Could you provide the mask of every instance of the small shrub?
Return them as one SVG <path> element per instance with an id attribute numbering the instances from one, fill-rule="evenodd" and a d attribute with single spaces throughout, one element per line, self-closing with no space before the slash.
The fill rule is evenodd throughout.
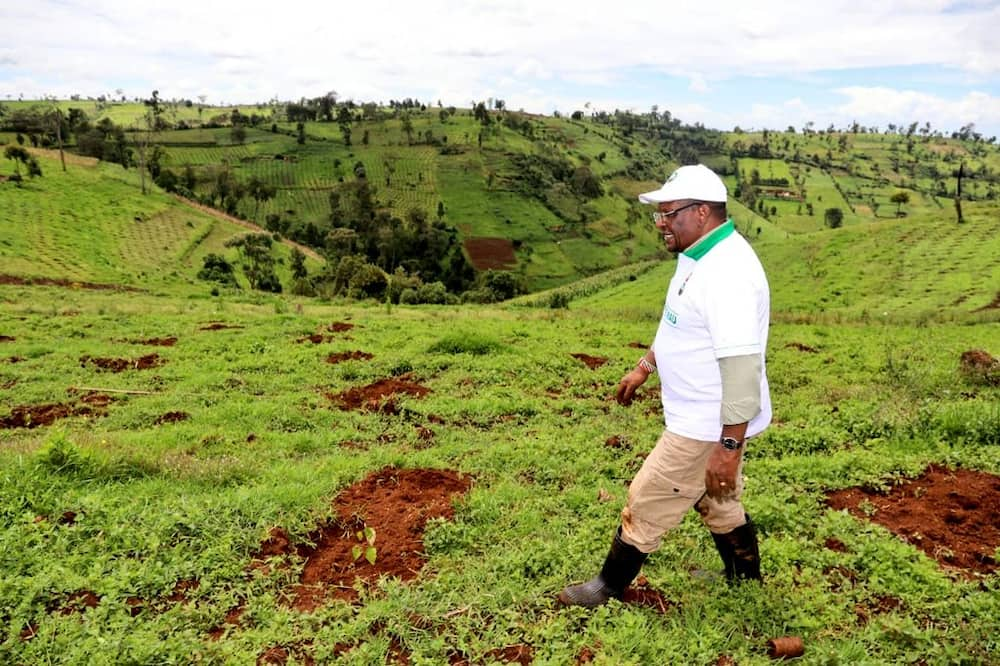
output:
<path id="1" fill-rule="evenodd" d="M 61 433 L 53 436 L 36 454 L 36 460 L 40 467 L 56 473 L 75 473 L 81 471 L 89 466 L 89 462 L 83 453 Z"/>

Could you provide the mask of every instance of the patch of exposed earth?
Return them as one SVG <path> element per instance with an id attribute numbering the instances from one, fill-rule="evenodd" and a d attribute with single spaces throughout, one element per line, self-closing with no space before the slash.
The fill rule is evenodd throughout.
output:
<path id="1" fill-rule="evenodd" d="M 432 518 L 451 519 L 454 514 L 451 502 L 469 490 L 472 479 L 448 470 L 384 468 L 342 491 L 334 502 L 334 518 L 321 525 L 301 543 L 295 544 L 282 528 L 274 528 L 262 544 L 257 559 L 262 561 L 276 557 L 295 555 L 304 561 L 299 583 L 289 590 L 288 603 L 297 610 L 310 611 L 333 599 L 353 601 L 357 598 L 356 583 L 370 585 L 383 576 L 397 577 L 404 581 L 416 578 L 424 564 L 423 535 L 426 524 Z M 362 554 L 369 544 L 364 537 L 357 537 L 366 528 L 373 528 L 375 553 L 372 562 Z"/>
<path id="2" fill-rule="evenodd" d="M 105 290 L 111 290 L 135 292 L 145 291 L 138 288 L 122 285 L 94 283 L 64 279 L 46 278 L 37 277 L 35 278 L 26 278 L 4 274 L 0 274 L 0 285 L 43 286 L 53 286 L 78 289 Z"/>
<path id="3" fill-rule="evenodd" d="M 429 388 L 409 380 L 407 374 L 399 377 L 383 379 L 362 387 L 354 387 L 338 393 L 329 393 L 325 396 L 344 411 L 351 410 L 374 411 L 389 414 L 397 414 L 399 410 L 394 397 L 401 394 L 409 395 L 420 398 L 431 392 Z"/>
<path id="4" fill-rule="evenodd" d="M 227 324 L 220 322 L 212 322 L 200 327 L 199 330 L 210 331 L 214 331 L 232 329 L 241 329 L 245 327 L 241 325 Z"/>
<path id="5" fill-rule="evenodd" d="M 591 356 L 583 353 L 572 353 L 571 356 L 583 362 L 588 368 L 593 369 L 597 368 L 608 362 L 608 358 Z"/>
<path id="6" fill-rule="evenodd" d="M 132 339 L 127 341 L 131 344 L 136 344 L 150 346 L 157 346 L 172 347 L 178 342 L 178 337 L 170 336 L 171 337 L 140 339 Z"/>
<path id="7" fill-rule="evenodd" d="M 64 403 L 50 403 L 31 405 L 20 405 L 13 407 L 9 415 L 4 417 L 0 417 L 0 429 L 24 428 L 28 429 L 50 425 L 57 420 L 75 416 L 106 416 L 106 406 L 113 401 L 112 397 L 105 394 L 90 392 L 79 399 L 84 404 Z"/>
<path id="8" fill-rule="evenodd" d="M 162 365 L 167 361 L 155 353 L 134 359 L 101 357 L 92 357 L 88 355 L 81 356 L 79 360 L 82 368 L 89 364 L 94 366 L 100 370 L 116 373 L 122 372 L 128 370 L 141 370 L 154 368 Z"/>
<path id="9" fill-rule="evenodd" d="M 335 364 L 350 360 L 369 360 L 373 358 L 372 354 L 358 350 L 354 351 L 348 351 L 330 354 L 326 359 L 326 363 Z"/>
<path id="10" fill-rule="evenodd" d="M 959 572 L 967 577 L 995 573 L 999 567 L 994 555 L 1000 544 L 1000 477 L 983 472 L 961 469 L 952 470 L 936 464 L 928 467 L 922 475 L 886 490 L 864 487 L 848 488 L 827 493 L 827 504 L 836 510 L 845 509 L 859 519 L 873 521 L 883 526 L 945 567 Z"/>

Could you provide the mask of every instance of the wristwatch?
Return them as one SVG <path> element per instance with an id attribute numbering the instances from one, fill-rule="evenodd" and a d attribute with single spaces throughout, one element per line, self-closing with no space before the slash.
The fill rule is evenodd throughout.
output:
<path id="1" fill-rule="evenodd" d="M 735 451 L 741 449 L 743 445 L 743 442 L 734 438 L 730 437 L 721 437 L 720 443 L 725 449 L 731 451 Z"/>

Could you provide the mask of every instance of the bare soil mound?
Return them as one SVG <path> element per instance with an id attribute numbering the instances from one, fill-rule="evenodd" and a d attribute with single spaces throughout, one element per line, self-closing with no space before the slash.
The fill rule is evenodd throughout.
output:
<path id="1" fill-rule="evenodd" d="M 12 342 L 16 340 L 16 338 L 12 336 L 2 335 L 0 335 L 0 343 L 5 342 Z"/>
<path id="2" fill-rule="evenodd" d="M 571 356 L 585 363 L 589 369 L 594 369 L 603 365 L 608 362 L 608 358 L 590 356 L 583 353 L 572 353 Z"/>
<path id="3" fill-rule="evenodd" d="M 66 279 L 43 278 L 39 277 L 33 278 L 26 278 L 4 274 L 0 274 L 0 285 L 9 285 L 52 286 L 81 289 L 104 290 L 113 290 L 135 292 L 140 292 L 145 290 L 123 285 L 108 284 L 74 281 Z"/>
<path id="4" fill-rule="evenodd" d="M 177 343 L 178 339 L 177 337 L 166 337 L 164 338 L 134 339 L 129 341 L 129 343 L 142 345 L 172 347 Z"/>
<path id="5" fill-rule="evenodd" d="M 173 423 L 189 419 L 191 417 L 188 413 L 181 411 L 171 411 L 163 414 L 154 421 L 155 425 L 160 425 L 169 423 Z"/>
<path id="6" fill-rule="evenodd" d="M 622 599 L 624 603 L 647 607 L 652 609 L 660 614 L 665 614 L 675 603 L 666 599 L 661 592 L 650 587 L 644 576 L 640 576 L 635 585 L 631 586 L 625 590 Z"/>
<path id="7" fill-rule="evenodd" d="M 290 604 L 297 609 L 310 612 L 330 599 L 353 600 L 358 596 L 353 586 L 357 580 L 369 585 L 382 576 L 393 576 L 407 581 L 417 576 L 424 563 L 423 534 L 427 520 L 438 517 L 448 519 L 453 517 L 452 499 L 469 491 L 471 480 L 455 472 L 447 470 L 384 468 L 342 491 L 334 502 L 335 517 L 308 535 L 306 544 L 293 545 L 284 530 L 276 527 L 261 547 L 259 558 L 296 554 L 305 560 L 299 584 L 291 591 Z M 355 559 L 353 551 L 358 546 L 367 547 L 367 542 L 356 535 L 367 527 L 374 529 L 376 556 L 373 564 L 363 555 Z"/>
<path id="8" fill-rule="evenodd" d="M 383 413 L 394 414 L 399 413 L 393 397 L 399 394 L 406 394 L 421 398 L 432 390 L 419 384 L 410 381 L 404 376 L 396 378 L 387 378 L 362 387 L 355 387 L 339 393 L 331 393 L 326 396 L 344 411 L 351 410 L 378 411 Z"/>
<path id="9" fill-rule="evenodd" d="M 827 504 L 836 510 L 845 509 L 858 518 L 873 521 L 882 525 L 944 566 L 958 570 L 968 577 L 996 572 L 999 566 L 993 555 L 1000 544 L 1000 476 L 969 470 L 954 470 L 932 464 L 920 477 L 894 487 L 887 492 L 865 487 L 843 489 L 828 493 Z"/>
<path id="10" fill-rule="evenodd" d="M 991 302 L 981 307 L 972 311 L 974 312 L 980 312 L 992 309 L 1000 309 L 1000 292 L 997 293 Z"/>
<path id="11" fill-rule="evenodd" d="M 353 360 L 369 360 L 373 358 L 373 355 L 369 353 L 361 351 L 349 351 L 330 354 L 325 361 L 331 364 L 336 364 L 344 361 Z"/>
<path id="12" fill-rule="evenodd" d="M 355 326 L 354 324 L 346 322 L 333 322 L 326 326 L 326 330 L 333 332 L 342 332 L 353 329 Z"/>
<path id="13" fill-rule="evenodd" d="M 785 347 L 795 349 L 802 352 L 811 353 L 816 353 L 819 351 L 815 348 L 798 342 L 793 342 L 786 343 Z"/>
<path id="14" fill-rule="evenodd" d="M 69 417 L 83 415 L 102 415 L 103 411 L 86 405 L 82 406 L 59 403 L 49 403 L 34 405 L 20 405 L 13 408 L 8 416 L 0 418 L 0 429 L 27 428 L 29 429 L 52 424 L 56 420 Z"/>
<path id="15" fill-rule="evenodd" d="M 219 322 L 213 322 L 203 326 L 198 330 L 213 331 L 223 330 L 230 329 L 241 329 L 245 327 L 241 325 L 232 325 Z"/>
<path id="16" fill-rule="evenodd" d="M 1000 361 L 984 350 L 973 349 L 965 351 L 961 354 L 959 363 L 961 372 L 969 379 L 976 383 L 992 385 L 1000 385 Z"/>
<path id="17" fill-rule="evenodd" d="M 463 243 L 471 263 L 478 270 L 501 269 L 509 269 L 516 265 L 516 259 L 512 242 L 508 239 L 491 237 L 468 238 Z"/>
<path id="18" fill-rule="evenodd" d="M 99 357 L 93 357 L 86 355 L 80 357 L 81 368 L 89 364 L 94 366 L 101 370 L 106 370 L 115 373 L 117 373 L 132 369 L 139 370 L 154 368 L 163 365 L 166 361 L 157 354 L 155 353 L 134 359 Z"/>

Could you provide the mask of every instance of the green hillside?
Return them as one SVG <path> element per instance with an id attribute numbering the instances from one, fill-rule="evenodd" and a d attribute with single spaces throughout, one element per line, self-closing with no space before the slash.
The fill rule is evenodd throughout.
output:
<path id="1" fill-rule="evenodd" d="M 224 255 L 238 265 L 238 251 L 224 246 L 226 240 L 251 231 L 220 216 L 201 211 L 163 192 L 141 195 L 136 170 L 124 170 L 119 166 L 71 155 L 65 173 L 55 152 L 32 149 L 44 176 L 25 180 L 21 188 L 9 183 L 0 183 L 0 226 L 5 230 L 0 242 L 0 273 L 23 278 L 42 278 L 156 289 L 196 286 L 202 292 L 206 283 L 195 280 L 204 256 L 210 253 Z M 287 260 L 290 248 L 276 250 L 281 262 L 277 267 L 285 282 L 290 281 Z M 314 269 L 320 264 L 315 258 L 310 262 Z"/>

